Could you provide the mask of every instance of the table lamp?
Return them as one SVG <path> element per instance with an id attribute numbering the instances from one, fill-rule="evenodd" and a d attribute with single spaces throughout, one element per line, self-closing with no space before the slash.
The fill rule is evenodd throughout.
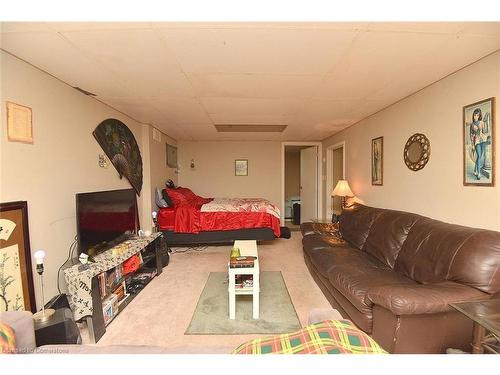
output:
<path id="1" fill-rule="evenodd" d="M 341 180 L 343 179 L 339 180 L 336 186 L 332 192 L 331 191 L 331 196 L 338 196 L 342 197 L 342 208 L 346 208 L 346 197 L 353 197 L 354 195 L 351 190 L 347 181 L 348 180 Z"/>
<path id="2" fill-rule="evenodd" d="M 44 290 L 43 280 L 44 264 L 43 262 L 45 257 L 45 252 L 42 250 L 38 250 L 34 255 L 36 262 L 36 269 L 38 274 L 40 278 L 40 286 L 42 301 L 42 310 L 34 314 L 33 317 L 36 321 L 44 322 L 50 319 L 54 315 L 55 311 L 54 309 L 45 309 Z"/>

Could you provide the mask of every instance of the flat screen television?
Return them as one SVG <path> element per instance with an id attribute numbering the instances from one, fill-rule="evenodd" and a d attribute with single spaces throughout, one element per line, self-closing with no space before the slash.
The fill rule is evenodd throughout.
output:
<path id="1" fill-rule="evenodd" d="M 78 254 L 84 253 L 90 256 L 94 256 L 126 240 L 137 233 L 139 226 L 137 203 L 135 191 L 132 189 L 117 190 L 83 193 L 76 194 L 76 215 L 78 243 Z"/>

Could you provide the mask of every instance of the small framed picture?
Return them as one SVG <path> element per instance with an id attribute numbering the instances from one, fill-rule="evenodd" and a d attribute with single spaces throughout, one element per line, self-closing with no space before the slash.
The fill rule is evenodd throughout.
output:
<path id="1" fill-rule="evenodd" d="M 495 122 L 494 120 L 495 98 L 493 97 L 463 107 L 463 169 L 464 173 L 463 182 L 464 186 L 494 186 L 495 180 L 495 139 L 494 130 Z"/>
<path id="2" fill-rule="evenodd" d="M 380 137 L 372 139 L 371 156 L 371 179 L 372 185 L 383 185 L 383 137 Z"/>
<path id="3" fill-rule="evenodd" d="M 235 176 L 248 176 L 248 160 L 246 159 L 236 159 L 235 162 Z"/>
<path id="4" fill-rule="evenodd" d="M 32 108 L 6 101 L 7 109 L 7 133 L 9 141 L 26 143 L 33 144 L 32 114 Z"/>
<path id="5" fill-rule="evenodd" d="M 176 168 L 178 167 L 177 160 L 177 147 L 169 144 L 167 142 L 166 147 L 166 162 L 167 166 L 172 168 Z"/>

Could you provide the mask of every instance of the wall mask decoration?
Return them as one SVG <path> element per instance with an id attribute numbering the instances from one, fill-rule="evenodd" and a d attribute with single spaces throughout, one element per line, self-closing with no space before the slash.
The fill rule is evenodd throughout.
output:
<path id="1" fill-rule="evenodd" d="M 425 167 L 425 166 L 429 160 L 431 151 L 429 139 L 425 135 L 420 133 L 416 133 L 409 138 L 405 145 L 404 150 L 404 161 L 407 166 L 410 170 L 417 171 Z"/>
<path id="2" fill-rule="evenodd" d="M 463 168 L 464 174 L 463 181 L 463 185 L 476 186 L 494 186 L 495 180 L 495 157 L 494 118 L 495 98 L 493 97 L 463 107 Z"/>
<path id="3" fill-rule="evenodd" d="M 93 132 L 95 138 L 119 173 L 120 179 L 124 176 L 127 178 L 138 195 L 140 195 L 143 179 L 143 172 L 142 159 L 140 151 L 134 135 L 126 125 L 117 119 L 107 119 L 100 123 Z"/>

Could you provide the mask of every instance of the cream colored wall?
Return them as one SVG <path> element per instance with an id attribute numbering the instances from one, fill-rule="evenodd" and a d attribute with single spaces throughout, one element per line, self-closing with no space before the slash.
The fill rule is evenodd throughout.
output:
<path id="1" fill-rule="evenodd" d="M 339 179 L 342 179 L 343 175 L 343 151 L 342 147 L 337 149 L 333 150 L 333 170 L 332 174 L 333 180 L 333 187 L 335 187 Z M 342 198 L 337 196 L 333 197 L 329 197 L 331 203 L 333 206 L 333 212 L 340 215 L 341 210 L 341 206 Z M 328 192 L 328 197 L 331 192 Z"/>
<path id="2" fill-rule="evenodd" d="M 150 188 L 151 190 L 151 204 L 152 210 L 157 210 L 154 193 L 156 188 L 165 188 L 165 183 L 168 179 L 172 179 L 177 184 L 178 182 L 177 173 L 175 173 L 175 169 L 167 166 L 166 163 L 166 145 L 167 143 L 175 145 L 177 144 L 176 140 L 161 132 L 161 141 L 157 141 L 153 139 L 153 127 L 149 127 L 149 133 L 148 135 L 150 147 L 151 169 L 151 174 L 150 178 L 151 184 Z"/>
<path id="3" fill-rule="evenodd" d="M 206 197 L 259 197 L 268 199 L 280 208 L 281 180 L 281 143 L 274 141 L 206 141 L 194 142 L 178 141 L 178 157 L 180 168 L 179 177 L 179 184 L 192 189 L 196 194 Z M 235 159 L 248 159 L 248 176 L 234 176 L 234 165 Z M 189 166 L 191 158 L 195 160 L 195 169 L 191 170 Z"/>
<path id="4" fill-rule="evenodd" d="M 285 152 L 285 200 L 291 197 L 296 196 L 300 196 L 300 151 L 296 152 Z"/>
<path id="5" fill-rule="evenodd" d="M 463 186 L 463 158 L 462 107 L 469 104 L 491 97 L 497 97 L 495 113 L 499 113 L 498 108 L 500 89 L 500 51 L 434 84 L 349 128 L 323 141 L 324 150 L 327 146 L 346 140 L 346 177 L 359 200 L 370 206 L 389 208 L 413 212 L 448 222 L 489 229 L 500 230 L 500 172 L 498 156 L 500 152 L 500 141 L 498 133 L 498 117 L 496 121 L 496 187 L 479 187 Z M 430 162 L 421 170 L 415 173 L 407 168 L 403 160 L 403 148 L 408 138 L 416 132 L 423 133 L 429 138 L 431 146 Z M 370 160 L 371 138 L 384 136 L 384 186 L 372 186 L 370 176 Z"/>
<path id="6" fill-rule="evenodd" d="M 7 101 L 12 101 L 32 108 L 34 141 L 32 145 L 8 141 L 4 130 L 1 134 L 1 179 L 0 202 L 23 200 L 28 202 L 30 240 L 32 252 L 43 248 L 46 252 L 45 293 L 47 299 L 56 294 L 57 270 L 67 257 L 69 247 L 76 234 L 75 207 L 75 194 L 79 192 L 131 188 L 126 178 L 120 179 L 112 164 L 106 169 L 98 167 L 98 155 L 104 153 L 92 135 L 94 128 L 106 118 L 116 118 L 125 123 L 135 135 L 143 156 L 144 183 L 139 202 L 141 224 L 150 221 L 150 212 L 147 208 L 151 199 L 150 190 L 145 188 L 149 183 L 149 143 L 144 141 L 144 132 L 148 135 L 148 126 L 140 124 L 95 100 L 80 93 L 67 85 L 8 54 L 1 52 L 1 107 L 3 112 Z M 6 116 L 2 111 L 1 129 L 6 129 Z M 36 286 L 39 279 L 35 278 Z"/>

